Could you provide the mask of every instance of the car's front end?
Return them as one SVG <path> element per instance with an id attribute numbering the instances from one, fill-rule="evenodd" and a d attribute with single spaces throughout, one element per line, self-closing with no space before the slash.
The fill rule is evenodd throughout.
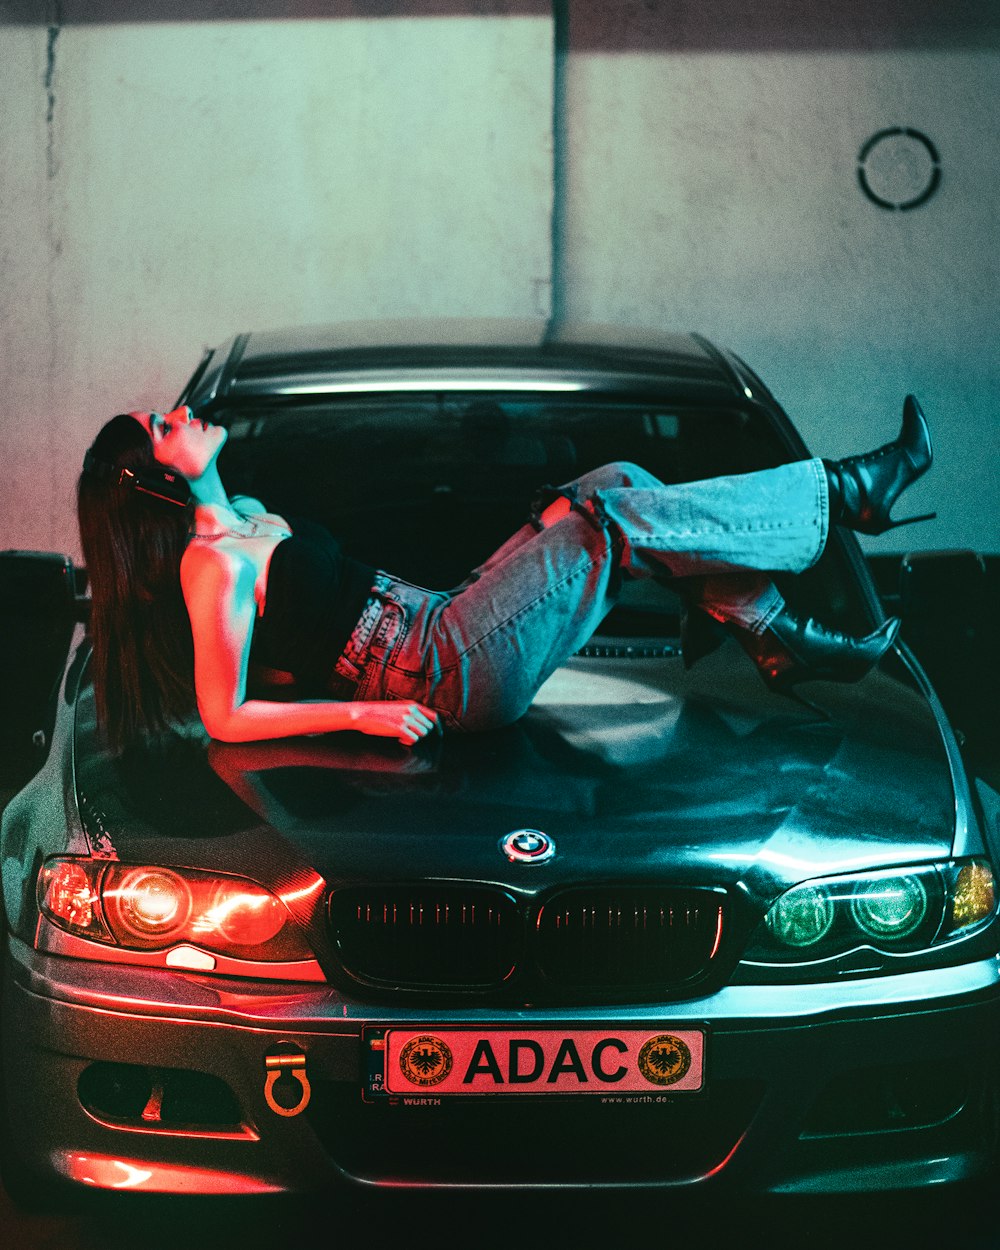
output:
<path id="1" fill-rule="evenodd" d="M 906 647 L 856 685 L 807 684 L 802 703 L 770 694 L 732 641 L 686 670 L 676 640 L 677 600 L 639 587 L 595 640 L 550 679 L 523 720 L 501 732 L 430 739 L 415 749 L 353 735 L 230 746 L 209 742 L 195 725 L 113 757 L 98 740 L 82 645 L 68 671 L 45 767 L 4 813 L 2 856 L 8 940 L 2 1005 L 7 1152 L 25 1172 L 105 1189 L 205 1193 L 320 1189 L 334 1181 L 412 1187 L 733 1186 L 778 1193 L 906 1188 L 982 1175 L 996 1156 L 1000 977 L 996 887 L 1000 797 L 967 777 L 952 729 Z M 477 384 L 465 360 L 389 378 L 369 360 L 319 387 L 312 355 L 269 375 L 263 349 L 239 388 L 231 352 L 192 387 L 208 415 L 229 424 L 231 466 L 253 492 L 289 490 L 309 462 L 321 468 L 302 490 L 333 524 L 359 516 L 347 545 L 394 541 L 405 575 L 443 573 L 485 543 L 495 508 L 523 507 L 525 490 L 608 445 L 689 474 L 795 455 L 794 437 L 752 376 L 735 380 L 706 348 L 676 339 L 657 382 L 643 356 L 640 379 L 587 367 L 493 360 Z M 848 626 L 879 611 L 855 546 L 841 537 L 796 588 Z M 395 503 L 418 511 L 419 525 L 400 528 Z"/>
<path id="2" fill-rule="evenodd" d="M 362 741 L 228 747 L 183 737 L 122 762 L 95 749 L 89 697 L 78 699 L 76 790 L 60 740 L 35 787 L 80 803 L 79 830 L 53 853 L 51 801 L 39 812 L 29 788 L 8 814 L 7 835 L 34 846 L 20 893 L 8 858 L 8 908 L 36 921 L 10 940 L 4 1012 L 7 1103 L 20 1157 L 36 1171 L 99 1187 L 202 1193 L 313 1188 L 337 1178 L 373 1184 L 429 1186 L 676 1185 L 707 1181 L 789 1192 L 902 1187 L 975 1176 L 989 1165 L 995 1136 L 998 973 L 993 867 L 973 798 L 950 773 L 933 713 L 918 692 L 883 674 L 801 710 L 766 693 L 728 648 L 687 675 L 676 659 L 577 659 L 552 682 L 523 723 L 499 734 L 406 749 Z M 553 845 L 552 857 L 536 856 L 536 838 L 504 846 L 527 822 Z"/>

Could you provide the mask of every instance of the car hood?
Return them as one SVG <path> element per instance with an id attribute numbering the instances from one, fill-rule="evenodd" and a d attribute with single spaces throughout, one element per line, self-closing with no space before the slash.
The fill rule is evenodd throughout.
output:
<path id="1" fill-rule="evenodd" d="M 764 906 L 791 883 L 810 877 L 948 857 L 955 830 L 955 799 L 939 729 L 925 700 L 912 687 L 879 671 L 852 687 L 816 682 L 802 688 L 813 707 L 768 693 L 732 643 L 686 672 L 678 659 L 575 659 L 551 678 L 524 719 L 502 732 L 430 740 L 411 751 L 393 742 L 351 734 L 245 745 L 210 743 L 194 731 L 114 757 L 96 748 L 89 694 L 81 696 L 77 727 L 77 785 L 84 825 L 98 852 L 121 859 L 244 873 L 269 885 L 301 881 L 303 871 L 321 874 L 329 886 L 349 881 L 474 880 L 506 884 L 520 892 L 541 892 L 563 882 L 622 881 L 734 886 Z M 503 835 L 524 827 L 541 829 L 556 841 L 556 856 L 542 865 L 511 864 L 499 850 Z"/>

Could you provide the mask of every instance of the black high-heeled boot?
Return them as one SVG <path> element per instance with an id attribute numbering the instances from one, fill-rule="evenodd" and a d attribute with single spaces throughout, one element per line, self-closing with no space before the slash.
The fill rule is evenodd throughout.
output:
<path id="1" fill-rule="evenodd" d="M 726 626 L 754 662 L 766 686 L 779 693 L 788 693 L 793 685 L 805 680 L 824 680 L 842 682 L 857 681 L 873 668 L 895 641 L 900 625 L 899 618 L 889 618 L 877 629 L 865 637 L 857 637 L 828 629 L 812 618 L 798 618 L 785 607 L 760 634 L 730 622 Z"/>
<path id="2" fill-rule="evenodd" d="M 902 427 L 897 439 L 872 452 L 838 461 L 824 461 L 830 489 L 830 512 L 832 521 L 866 534 L 878 535 L 894 527 L 935 518 L 936 512 L 895 520 L 890 519 L 891 509 L 902 492 L 928 470 L 932 463 L 933 453 L 928 424 L 915 397 L 909 394 L 904 401 Z"/>

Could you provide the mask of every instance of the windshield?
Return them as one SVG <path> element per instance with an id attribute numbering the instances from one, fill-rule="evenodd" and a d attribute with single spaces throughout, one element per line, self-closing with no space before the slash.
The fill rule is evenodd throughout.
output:
<path id="1" fill-rule="evenodd" d="M 542 485 L 563 483 L 610 460 L 633 460 L 667 483 L 756 470 L 788 461 L 789 454 L 777 430 L 761 410 L 698 409 L 618 396 L 450 393 L 442 395 L 335 396 L 293 404 L 235 406 L 208 414 L 232 431 L 220 465 L 228 489 L 256 497 L 284 516 L 307 516 L 324 524 L 341 539 L 347 553 L 421 586 L 454 587 L 525 521 L 534 495 Z M 676 636 L 678 598 L 653 582 L 632 583 L 603 632 Z M 823 574 L 823 594 L 840 617 L 851 609 L 842 567 Z"/>

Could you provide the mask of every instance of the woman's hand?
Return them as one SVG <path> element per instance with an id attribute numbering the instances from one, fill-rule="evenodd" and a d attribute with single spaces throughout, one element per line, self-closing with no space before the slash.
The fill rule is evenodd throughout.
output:
<path id="1" fill-rule="evenodd" d="M 397 738 L 404 745 L 411 746 L 440 728 L 439 718 L 435 712 L 417 703 L 391 700 L 387 701 L 359 702 L 350 704 L 352 728 L 369 735 Z"/>

